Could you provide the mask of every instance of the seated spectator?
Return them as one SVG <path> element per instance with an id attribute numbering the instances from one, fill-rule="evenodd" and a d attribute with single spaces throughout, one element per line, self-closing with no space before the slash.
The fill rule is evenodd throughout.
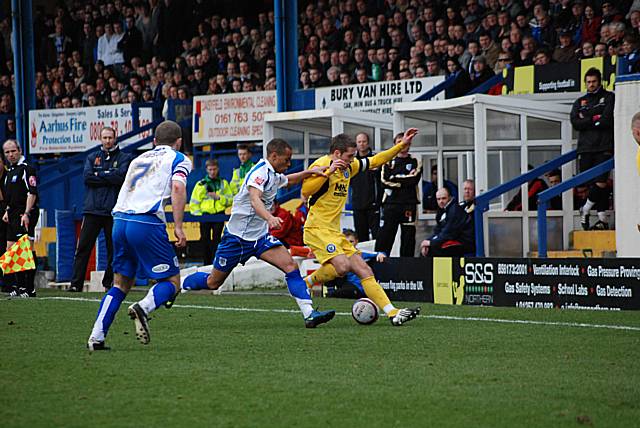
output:
<path id="1" fill-rule="evenodd" d="M 421 255 L 427 257 L 461 257 L 474 250 L 472 225 L 467 214 L 464 210 L 454 199 L 447 188 L 440 188 L 436 194 L 438 209 L 436 216 L 436 224 L 433 235 L 428 239 L 422 241 L 421 246 Z"/>
<path id="2" fill-rule="evenodd" d="M 537 204 L 538 194 L 547 189 L 548 187 L 545 181 L 540 178 L 533 178 L 528 184 L 528 211 L 535 211 L 537 208 Z M 522 191 L 520 188 L 515 196 L 511 200 L 506 207 L 506 211 L 522 211 Z M 529 165 L 529 170 L 533 169 L 533 166 Z"/>
<path id="3" fill-rule="evenodd" d="M 550 63 L 551 63 L 552 59 L 550 51 L 546 48 L 542 47 L 544 48 L 540 48 L 535 52 L 534 59 L 534 65 L 546 65 Z"/>
<path id="4" fill-rule="evenodd" d="M 577 59 L 576 51 L 576 47 L 572 41 L 572 33 L 568 31 L 562 31 L 559 36 L 559 43 L 556 47 L 554 51 L 552 56 L 553 60 L 560 63 L 564 63 L 575 62 Z"/>
<path id="5" fill-rule="evenodd" d="M 289 211 L 281 207 L 280 203 L 276 200 L 273 207 L 272 214 L 276 217 L 280 218 L 282 222 L 279 229 L 270 228 L 269 233 L 273 236 L 278 239 L 288 248 L 295 246 L 300 247 L 304 246 L 303 237 L 303 232 L 304 224 L 299 216 L 295 216 Z"/>
<path id="6" fill-rule="evenodd" d="M 436 164 L 431 167 L 430 175 L 431 181 L 423 180 L 422 183 L 422 193 L 423 197 L 422 199 L 423 211 L 428 212 L 435 212 L 438 208 L 436 197 L 438 178 L 438 168 Z M 457 198 L 458 194 L 457 186 L 452 182 L 444 178 L 444 186 L 454 198 Z"/>
<path id="7" fill-rule="evenodd" d="M 628 74 L 640 72 L 640 54 L 638 51 L 638 41 L 636 35 L 626 35 L 622 44 L 622 49 L 624 54 L 623 58 L 626 60 L 624 72 Z"/>
<path id="8" fill-rule="evenodd" d="M 493 72 L 488 66 L 487 62 L 484 56 L 479 56 L 474 60 L 473 65 L 473 73 L 470 74 L 471 81 L 472 83 L 472 87 L 475 88 L 481 85 L 496 75 Z"/>
<path id="9" fill-rule="evenodd" d="M 547 174 L 547 178 L 549 183 L 549 188 L 554 187 L 562 182 L 561 173 L 560 169 L 554 169 Z M 562 195 L 558 195 L 554 197 L 549 201 L 549 209 L 556 210 L 562 210 Z"/>

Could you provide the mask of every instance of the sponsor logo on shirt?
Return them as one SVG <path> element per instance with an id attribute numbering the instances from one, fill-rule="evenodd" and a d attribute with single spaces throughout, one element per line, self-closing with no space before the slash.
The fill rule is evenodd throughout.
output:
<path id="1" fill-rule="evenodd" d="M 152 272 L 157 273 L 162 273 L 168 271 L 170 267 L 168 264 L 159 264 L 157 265 L 152 267 Z"/>
<path id="2" fill-rule="evenodd" d="M 257 185 L 261 185 L 266 181 L 261 177 L 257 177 L 254 179 L 254 183 L 259 184 Z"/>

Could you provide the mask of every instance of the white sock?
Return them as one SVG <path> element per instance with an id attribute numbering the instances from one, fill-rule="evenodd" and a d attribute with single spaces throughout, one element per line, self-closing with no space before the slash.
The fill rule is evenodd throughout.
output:
<path id="1" fill-rule="evenodd" d="M 153 291 L 153 286 L 148 292 L 146 296 L 141 300 L 138 303 L 143 310 L 147 315 L 154 311 L 156 308 Z"/>
<path id="2" fill-rule="evenodd" d="M 387 304 L 383 309 L 383 310 L 387 315 L 392 311 L 395 309 L 396 309 L 393 304 Z"/>
<path id="3" fill-rule="evenodd" d="M 596 203 L 590 200 L 588 198 L 583 207 L 583 214 L 588 214 L 595 204 Z"/>
<path id="4" fill-rule="evenodd" d="M 93 341 L 101 342 L 105 342 L 105 337 L 104 333 L 102 329 L 102 322 L 95 321 L 94 324 L 90 337 Z"/>
<path id="5" fill-rule="evenodd" d="M 298 305 L 305 319 L 309 317 L 313 311 L 312 303 L 310 300 L 306 300 L 295 298 L 296 302 Z"/>
<path id="6" fill-rule="evenodd" d="M 598 212 L 597 214 L 599 221 L 604 222 L 602 223 L 607 223 L 607 219 L 606 212 Z"/>

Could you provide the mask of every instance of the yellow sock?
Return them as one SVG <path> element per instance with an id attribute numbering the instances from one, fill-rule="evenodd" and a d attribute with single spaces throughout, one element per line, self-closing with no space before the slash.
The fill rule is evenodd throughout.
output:
<path id="1" fill-rule="evenodd" d="M 373 276 L 370 276 L 361 280 L 362 285 L 367 296 L 369 298 L 390 317 L 395 316 L 398 311 L 393 305 L 386 294 L 382 288 Z"/>
<path id="2" fill-rule="evenodd" d="M 326 263 L 317 270 L 310 275 L 305 278 L 306 283 L 308 288 L 312 288 L 312 285 L 323 284 L 336 278 L 338 275 L 335 269 L 331 263 Z"/>

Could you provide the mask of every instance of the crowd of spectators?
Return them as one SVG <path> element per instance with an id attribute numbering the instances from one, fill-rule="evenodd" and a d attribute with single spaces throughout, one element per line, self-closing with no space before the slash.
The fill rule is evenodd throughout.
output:
<path id="1" fill-rule="evenodd" d="M 461 95 L 488 80 L 508 66 L 543 65 L 553 62 L 566 63 L 586 58 L 623 55 L 636 63 L 640 20 L 640 0 L 609 1 L 561 0 L 538 1 L 534 0 L 392 0 L 380 1 L 350 0 L 342 1 L 318 0 L 307 3 L 300 16 L 299 59 L 300 87 L 307 88 L 376 81 L 459 74 L 456 95 Z"/>
<path id="2" fill-rule="evenodd" d="M 460 95 L 489 79 L 507 66 L 569 62 L 584 58 L 612 55 L 625 55 L 636 61 L 640 21 L 640 0 L 604 1 L 566 0 L 313 0 L 299 2 L 299 85 L 304 88 L 443 75 L 460 74 L 455 96 Z M 49 10 L 37 6 L 34 15 L 37 108 L 74 107 L 187 98 L 197 95 L 276 89 L 274 11 L 248 13 L 244 16 L 222 16 L 215 1 L 199 0 L 112 0 L 76 0 Z M 0 22 L 0 114 L 13 114 L 11 18 L 5 17 Z"/>

